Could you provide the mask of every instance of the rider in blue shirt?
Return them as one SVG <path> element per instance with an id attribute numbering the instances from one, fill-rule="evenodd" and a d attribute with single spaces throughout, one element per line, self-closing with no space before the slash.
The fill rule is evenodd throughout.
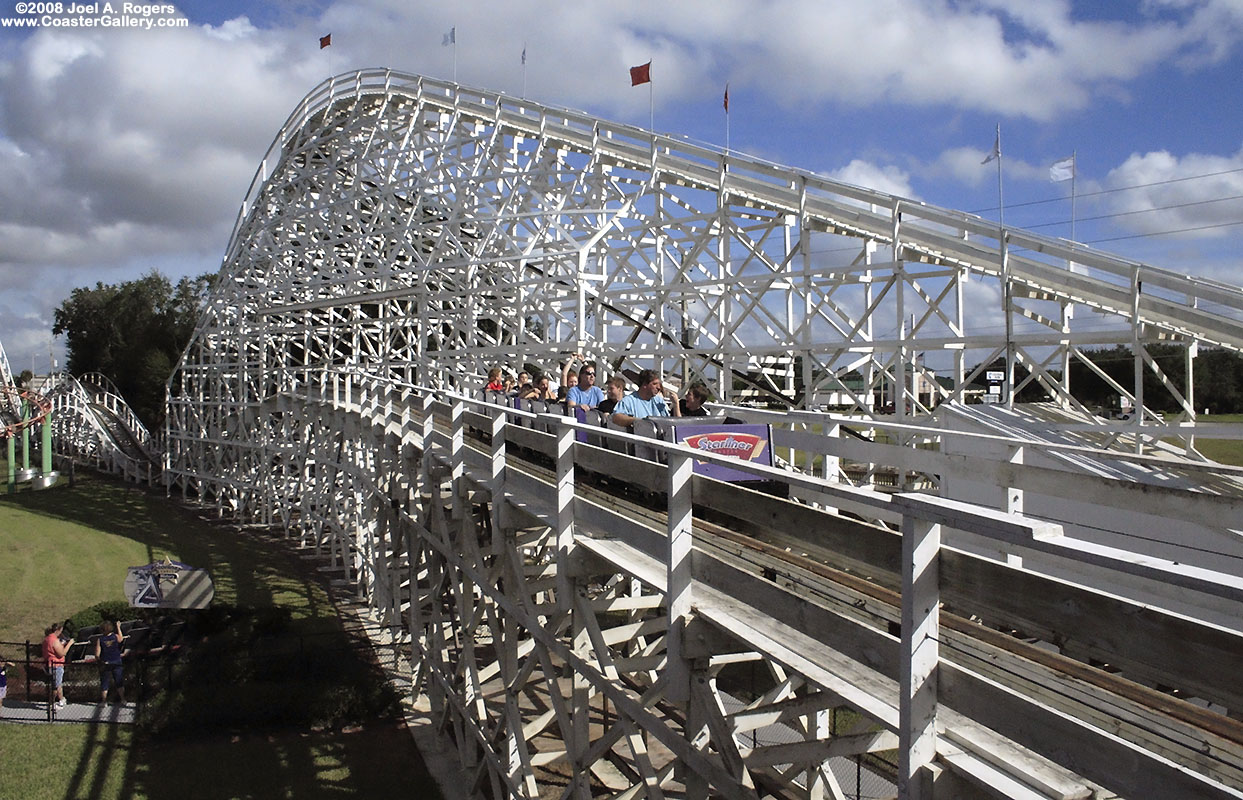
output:
<path id="1" fill-rule="evenodd" d="M 611 419 L 614 424 L 623 427 L 631 427 L 636 420 L 654 416 L 670 416 L 670 408 L 674 417 L 681 417 L 677 396 L 672 390 L 664 389 L 660 375 L 654 370 L 647 369 L 640 372 L 637 379 L 638 389 L 618 402 Z"/>
<path id="2" fill-rule="evenodd" d="M 585 361 L 577 377 L 577 383 L 569 388 L 566 399 L 568 408 L 582 407 L 588 409 L 597 407 L 604 399 L 604 393 L 596 384 L 596 366 Z M 567 362 L 567 370 L 571 362 Z"/>

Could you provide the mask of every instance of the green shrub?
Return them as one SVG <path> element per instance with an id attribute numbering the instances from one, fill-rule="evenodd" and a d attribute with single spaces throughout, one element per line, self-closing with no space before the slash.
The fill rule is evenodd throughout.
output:
<path id="1" fill-rule="evenodd" d="M 73 634 L 80 628 L 98 626 L 106 619 L 124 621 L 138 619 L 146 619 L 149 609 L 137 609 L 122 601 L 113 600 L 99 603 L 76 613 L 72 616 L 67 624 Z"/>

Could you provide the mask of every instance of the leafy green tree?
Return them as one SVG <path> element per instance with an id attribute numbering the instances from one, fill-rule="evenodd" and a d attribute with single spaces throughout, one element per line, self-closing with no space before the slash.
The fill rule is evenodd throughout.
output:
<path id="1" fill-rule="evenodd" d="M 1194 361 L 1195 401 L 1197 413 L 1207 408 L 1213 413 L 1236 413 L 1243 410 L 1243 355 L 1227 350 L 1202 348 Z M 1087 406 L 1116 407 L 1118 394 L 1083 363 L 1077 360 L 1071 366 L 1071 390 Z M 1134 359 L 1131 347 L 1124 345 L 1084 350 L 1095 365 L 1122 386 L 1131 389 L 1134 383 Z M 1150 343 L 1147 347 L 1148 352 L 1179 392 L 1185 394 L 1185 348 L 1178 344 Z M 1146 363 L 1143 368 L 1144 400 L 1147 407 L 1167 412 L 1179 411 L 1178 402 Z"/>
<path id="2" fill-rule="evenodd" d="M 99 283 L 93 288 L 75 288 L 55 312 L 53 333 L 67 335 L 68 371 L 76 375 L 97 371 L 111 379 L 138 417 L 152 430 L 162 425 L 165 416 L 164 387 L 192 334 L 214 275 L 209 273 L 192 278 L 184 277 L 174 285 L 167 277 L 154 270 L 141 278 L 114 285 Z"/>
<path id="3" fill-rule="evenodd" d="M 1201 350 L 1194 363 L 1194 378 L 1196 382 L 1196 392 L 1195 401 L 1198 412 L 1208 408 L 1210 413 L 1243 413 L 1243 357 L 1238 353 L 1222 349 Z"/>

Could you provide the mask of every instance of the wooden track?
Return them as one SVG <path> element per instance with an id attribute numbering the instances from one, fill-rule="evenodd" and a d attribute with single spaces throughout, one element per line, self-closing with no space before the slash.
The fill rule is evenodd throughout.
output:
<path id="1" fill-rule="evenodd" d="M 411 643 L 412 683 L 436 708 L 475 790 L 510 796 L 854 797 L 856 792 L 921 797 L 1243 797 L 1243 727 L 1225 711 L 1239 706 L 1240 635 L 943 544 L 935 557 L 933 691 L 909 678 L 920 639 L 907 597 L 921 591 L 902 570 L 904 533 L 848 514 L 694 476 L 621 453 L 574 442 L 575 429 L 559 417 L 525 418 L 449 397 L 368 391 L 363 399 L 329 393 L 282 397 L 270 409 L 307 449 L 299 513 L 290 518 L 290 534 L 329 555 L 380 617 Z M 934 518 L 1009 541 L 1044 541 L 1052 529 L 1019 516 L 918 495 L 874 493 L 787 473 L 785 481 L 842 498 L 855 508 L 872 503 L 904 516 L 903 532 Z M 317 497 L 353 496 L 350 515 Z M 930 701 L 929 728 L 918 729 L 918 708 Z M 658 445 L 676 463 L 678 449 Z"/>

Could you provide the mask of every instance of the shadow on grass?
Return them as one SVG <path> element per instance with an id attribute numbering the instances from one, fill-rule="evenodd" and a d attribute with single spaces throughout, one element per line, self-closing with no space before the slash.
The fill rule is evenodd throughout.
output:
<path id="1" fill-rule="evenodd" d="M 231 798 L 320 798 L 439 797 L 421 759 L 413 755 L 410 735 L 400 724 L 372 724 L 352 733 L 326 733 L 286 731 L 166 739 L 139 745 L 145 757 L 125 782 L 134 795 L 156 800 L 184 800 L 189 797 L 211 800 Z"/>
<path id="2" fill-rule="evenodd" d="M 180 678 L 186 690 L 152 697 L 149 712 L 186 720 L 151 732 L 141 726 L 123 730 L 111 725 L 94 725 L 55 770 L 41 770 L 32 785 L 7 781 L 3 762 L 41 763 L 45 752 L 6 752 L 0 763 L 0 795 L 76 800 L 220 798 L 370 798 L 380 796 L 439 797 L 408 732 L 391 710 L 368 717 L 357 717 L 358 707 L 373 711 L 381 706 L 340 700 L 351 691 L 368 696 L 380 678 L 366 659 L 349 652 L 354 664 L 343 673 L 297 677 L 271 676 L 258 682 L 211 681 L 212 665 L 190 665 Z M 280 541 L 270 541 L 203 518 L 167 499 L 161 491 L 127 486 L 103 476 L 80 472 L 74 485 L 4 497 L 4 501 L 36 515 L 77 523 L 101 533 L 125 537 L 143 545 L 150 561 L 167 556 L 209 570 L 216 585 L 217 599 L 242 608 L 288 608 L 299 631 L 346 637 L 321 579 Z M 365 720 L 333 730 L 314 731 L 295 711 L 301 703 L 311 705 L 338 727 L 346 720 Z M 52 605 L 56 588 L 49 584 L 47 602 Z"/>
<path id="3" fill-rule="evenodd" d="M 248 536 L 239 536 L 232 527 L 207 519 L 165 497 L 161 489 L 132 486 L 95 473 L 79 470 L 73 488 L 63 484 L 44 491 L 27 491 L 6 497 L 5 501 L 30 512 L 87 526 L 105 533 L 122 536 L 146 546 L 148 562 L 167 556 L 210 571 L 218 597 L 238 605 L 257 607 L 280 605 L 294 607 L 301 616 L 333 615 L 315 581 L 291 565 L 295 557 L 282 546 Z"/>

